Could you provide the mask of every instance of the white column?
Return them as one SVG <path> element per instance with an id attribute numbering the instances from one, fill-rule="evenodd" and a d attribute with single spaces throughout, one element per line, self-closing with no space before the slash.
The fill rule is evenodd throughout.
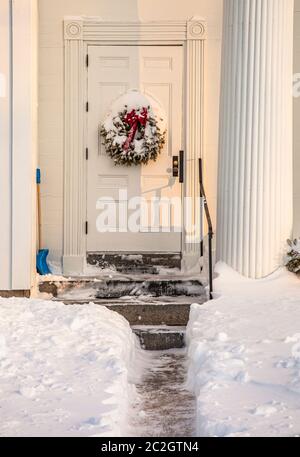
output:
<path id="1" fill-rule="evenodd" d="M 81 20 L 65 20 L 64 24 L 65 42 L 65 99 L 66 103 L 65 116 L 65 146 L 64 169 L 64 220 L 63 263 L 63 271 L 65 275 L 70 275 L 75 272 L 79 273 L 83 272 L 84 267 L 85 249 L 85 225 L 84 221 L 85 217 L 84 204 L 85 192 L 84 183 L 85 163 L 83 130 L 84 114 L 84 70 L 83 31 L 83 24 Z"/>
<path id="2" fill-rule="evenodd" d="M 222 88 L 220 116 L 220 140 L 218 196 L 217 259 L 223 261 L 245 276 L 255 278 L 261 278 L 273 272 L 281 263 L 286 240 L 292 233 L 292 66 L 293 40 L 293 0 L 224 0 L 223 60 L 222 65 Z"/>
<path id="3" fill-rule="evenodd" d="M 2 0 L 0 4 L 0 141 L 0 290 L 26 290 L 31 288 L 35 271 L 35 183 L 37 124 L 37 0 Z"/>
<path id="4" fill-rule="evenodd" d="M 36 193 L 35 172 L 37 164 L 37 95 L 38 91 L 37 70 L 38 15 L 38 7 L 37 0 L 14 0 L 12 4 L 13 22 L 13 53 L 12 66 L 13 70 L 12 89 L 13 96 L 12 111 L 12 156 L 11 161 L 12 183 L 12 195 L 11 199 L 12 209 L 12 245 L 11 249 L 12 263 L 12 290 L 30 289 L 35 273 L 36 239 Z"/>

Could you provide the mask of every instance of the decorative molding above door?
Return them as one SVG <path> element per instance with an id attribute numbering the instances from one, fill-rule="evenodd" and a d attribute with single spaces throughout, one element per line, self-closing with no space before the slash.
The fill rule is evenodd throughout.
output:
<path id="1" fill-rule="evenodd" d="M 64 23 L 64 36 L 65 40 L 110 41 L 157 41 L 162 42 L 179 41 L 183 42 L 187 40 L 202 40 L 206 38 L 206 24 L 204 20 L 195 17 L 187 21 L 172 21 L 150 22 L 106 22 L 99 20 L 85 18 L 65 18 Z"/>
<path id="2" fill-rule="evenodd" d="M 197 17 L 184 21 L 134 22 L 107 22 L 100 19 L 81 17 L 66 17 L 64 21 L 65 63 L 65 134 L 64 157 L 64 225 L 63 264 L 64 274 L 80 273 L 83 271 L 86 252 L 85 218 L 86 212 L 86 164 L 85 141 L 86 66 L 85 62 L 87 46 L 92 43 L 101 45 L 110 44 L 178 44 L 184 46 L 186 66 L 184 87 L 185 91 L 185 120 L 184 131 L 186 158 L 186 183 L 184 189 L 184 196 L 192 199 L 187 231 L 195 224 L 199 233 L 201 213 L 197 198 L 199 197 L 198 158 L 203 156 L 204 63 L 204 44 L 206 36 L 206 22 Z M 188 240 L 184 232 L 183 237 L 183 257 L 186 263 L 194 262 L 199 255 L 199 247 L 192 235 Z"/>

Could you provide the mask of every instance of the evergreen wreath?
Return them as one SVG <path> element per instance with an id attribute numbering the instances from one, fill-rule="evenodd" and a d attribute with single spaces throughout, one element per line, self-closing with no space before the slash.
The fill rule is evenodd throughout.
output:
<path id="1" fill-rule="evenodd" d="M 162 130 L 160 125 L 164 120 L 155 115 L 150 104 L 145 105 L 146 98 L 141 94 L 136 93 L 132 95 L 132 102 L 130 102 L 130 93 L 121 99 L 129 101 L 116 111 L 112 111 L 100 127 L 100 134 L 103 139 L 103 145 L 105 146 L 106 152 L 114 161 L 115 165 L 136 166 L 143 164 L 146 165 L 150 161 L 156 161 L 165 144 L 166 130 Z"/>

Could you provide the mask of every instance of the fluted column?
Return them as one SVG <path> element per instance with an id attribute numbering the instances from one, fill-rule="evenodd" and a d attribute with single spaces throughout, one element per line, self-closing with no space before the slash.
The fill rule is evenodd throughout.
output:
<path id="1" fill-rule="evenodd" d="M 199 168 L 198 161 L 200 157 L 203 157 L 203 145 L 204 141 L 203 126 L 204 84 L 204 50 L 205 26 L 203 21 L 192 18 L 187 25 L 186 59 L 187 63 L 186 80 L 186 173 L 184 191 L 185 198 L 184 211 L 184 221 L 185 233 L 183 247 L 183 268 L 188 271 L 198 264 L 200 252 L 200 240 L 202 235 L 201 218 L 199 202 L 200 189 L 199 188 Z"/>
<path id="2" fill-rule="evenodd" d="M 217 258 L 225 262 L 243 275 L 254 278 L 260 278 L 272 273 L 281 262 L 286 240 L 291 235 L 292 227 L 292 65 L 293 39 L 293 0 L 224 0 L 224 18 L 220 130 L 218 196 Z"/>

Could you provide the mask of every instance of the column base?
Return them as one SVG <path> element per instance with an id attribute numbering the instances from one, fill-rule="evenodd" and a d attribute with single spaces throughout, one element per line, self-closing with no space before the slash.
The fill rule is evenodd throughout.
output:
<path id="1" fill-rule="evenodd" d="M 181 268 L 182 272 L 190 274 L 199 274 L 201 270 L 202 259 L 200 257 L 200 247 L 193 246 L 193 250 L 191 251 L 183 252 L 182 257 L 182 263 Z"/>
<path id="2" fill-rule="evenodd" d="M 63 259 L 63 273 L 65 276 L 78 275 L 84 273 L 85 257 L 83 256 L 64 256 Z"/>

